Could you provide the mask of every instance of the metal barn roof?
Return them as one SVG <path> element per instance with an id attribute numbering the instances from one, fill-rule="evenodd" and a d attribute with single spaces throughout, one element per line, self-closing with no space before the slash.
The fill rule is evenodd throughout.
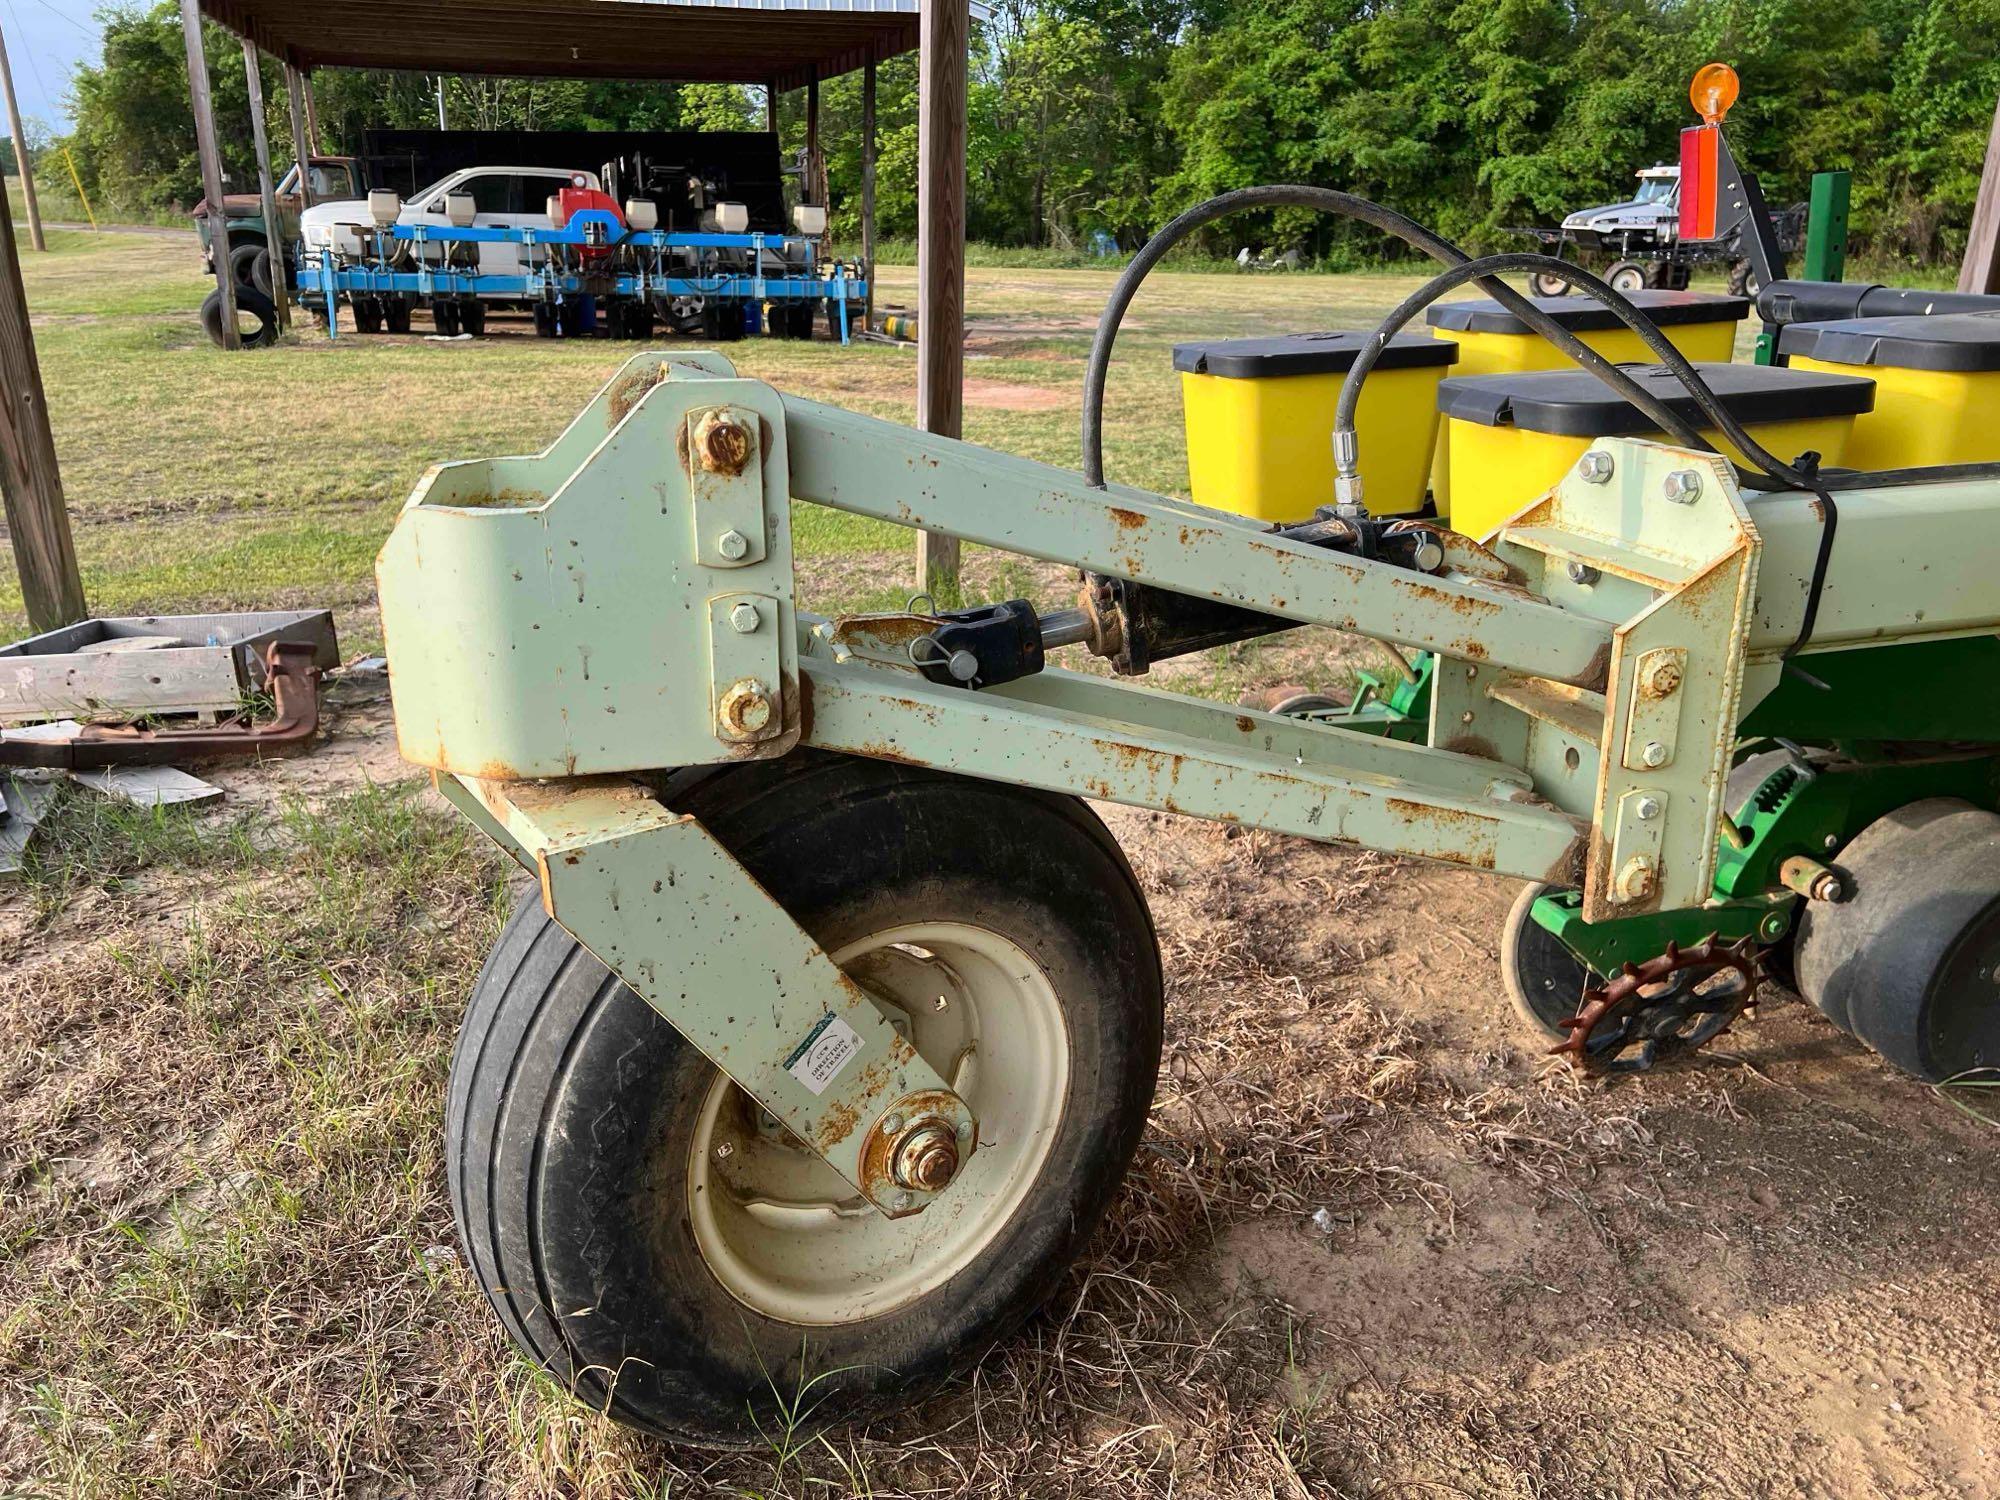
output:
<path id="1" fill-rule="evenodd" d="M 360 67 L 492 75 L 736 82 L 798 87 L 912 50 L 919 41 L 918 0 L 310 0 L 199 0 L 202 14 L 299 68 Z"/>

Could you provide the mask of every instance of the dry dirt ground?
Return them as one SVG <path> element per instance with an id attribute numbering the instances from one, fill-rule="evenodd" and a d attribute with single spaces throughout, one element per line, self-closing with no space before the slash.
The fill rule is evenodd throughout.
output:
<path id="1" fill-rule="evenodd" d="M 1493 969 L 1511 882 L 1120 808 L 1102 808 L 1142 878 L 1163 934 L 1171 1017 L 1154 1125 L 1099 1241 L 1037 1320 L 971 1375 L 892 1426 L 721 1457 L 672 1450 L 610 1429 L 512 1358 L 459 1261 L 437 1158 L 442 1081 L 461 997 L 506 900 L 507 873 L 399 771 L 380 679 L 339 685 L 327 743 L 310 759 L 225 773 L 226 810 L 165 824 L 71 802 L 32 881 L 0 900 L 0 1479 L 21 1494 L 493 1495 L 1874 1496 L 2000 1495 L 2000 1349 L 1994 1128 L 1886 1068 L 1782 992 L 1695 1065 L 1600 1087 L 1550 1064 L 1511 1024 Z M 1283 666 L 1310 681 L 1316 652 L 1301 647 Z"/>

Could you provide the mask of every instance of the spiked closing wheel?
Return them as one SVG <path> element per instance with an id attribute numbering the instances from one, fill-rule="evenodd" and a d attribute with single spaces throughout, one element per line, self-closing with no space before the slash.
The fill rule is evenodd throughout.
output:
<path id="1" fill-rule="evenodd" d="M 1755 954 L 1749 937 L 1734 945 L 1720 945 L 1713 936 L 1687 950 L 1670 943 L 1665 953 L 1638 966 L 1628 962 L 1618 976 L 1585 990 L 1578 1013 L 1562 1022 L 1570 1036 L 1551 1051 L 1568 1055 L 1574 1065 L 1589 1073 L 1636 1072 L 1699 1047 L 1725 1033 L 1738 1016 L 1754 1004 L 1758 975 Z"/>

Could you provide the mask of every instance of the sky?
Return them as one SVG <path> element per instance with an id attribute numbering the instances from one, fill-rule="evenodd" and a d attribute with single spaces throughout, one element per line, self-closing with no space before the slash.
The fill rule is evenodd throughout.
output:
<path id="1" fill-rule="evenodd" d="M 105 0 L 0 0 L 0 31 L 4 31 L 16 91 L 22 115 L 60 133 L 70 124 L 63 102 L 72 68 L 79 61 L 96 59 L 100 52 L 102 28 L 94 13 Z M 4 113 L 0 113 L 0 134 L 5 134 Z"/>

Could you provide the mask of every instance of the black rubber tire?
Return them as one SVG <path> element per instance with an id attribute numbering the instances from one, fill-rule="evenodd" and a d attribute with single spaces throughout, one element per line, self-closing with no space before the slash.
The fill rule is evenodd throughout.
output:
<path id="1" fill-rule="evenodd" d="M 1529 279 L 1531 292 L 1538 297 L 1561 297 L 1569 295 L 1573 289 L 1571 283 L 1550 273 L 1532 273 Z"/>
<path id="2" fill-rule="evenodd" d="M 484 335 L 486 327 L 486 308 L 483 302 L 476 300 L 466 300 L 459 305 L 459 322 L 462 331 L 474 337 L 480 337 Z"/>
<path id="3" fill-rule="evenodd" d="M 384 299 L 384 323 L 387 333 L 408 335 L 412 330 L 414 307 L 408 298 L 390 297 Z"/>
<path id="4" fill-rule="evenodd" d="M 703 309 L 703 335 L 716 342 L 735 342 L 744 336 L 743 308 L 738 302 L 710 301 Z"/>
<path id="5" fill-rule="evenodd" d="M 249 285 L 267 298 L 273 297 L 269 252 L 262 244 L 246 243 L 233 248 L 230 255 L 231 271 L 238 285 Z"/>
<path id="6" fill-rule="evenodd" d="M 1979 1070 L 2000 1069 L 2000 815 L 1948 797 L 1913 803 L 1873 822 L 1840 851 L 1833 865 L 1847 881 L 1849 895 L 1842 903 L 1804 902 L 1795 950 L 1798 989 L 1826 1015 L 1904 1071 L 1933 1082 Z"/>
<path id="7" fill-rule="evenodd" d="M 554 338 L 558 331 L 558 320 L 555 304 L 540 302 L 533 305 L 532 316 L 535 334 L 543 338 Z"/>
<path id="8" fill-rule="evenodd" d="M 449 300 L 439 300 L 432 303 L 431 311 L 435 334 L 444 337 L 455 337 L 460 331 L 460 311 L 457 303 Z"/>
<path id="9" fill-rule="evenodd" d="M 275 303 L 252 287 L 239 284 L 233 289 L 239 317 L 247 316 L 257 320 L 254 329 L 241 334 L 242 347 L 249 349 L 268 347 L 276 342 L 279 335 Z M 199 311 L 201 325 L 211 342 L 223 348 L 223 321 L 221 290 L 209 292 Z"/>
<path id="10" fill-rule="evenodd" d="M 625 338 L 641 342 L 651 340 L 655 333 L 655 315 L 652 307 L 649 303 L 638 302 L 629 305 L 626 311 Z"/>
<path id="11" fill-rule="evenodd" d="M 558 305 L 558 323 L 561 335 L 566 338 L 576 338 L 585 336 L 585 307 L 581 298 L 572 298 Z"/>
<path id="12" fill-rule="evenodd" d="M 1517 1015 L 1536 1035 L 1552 1042 L 1566 1040 L 1570 1033 L 1559 1023 L 1577 1013 L 1584 988 L 1599 977 L 1531 916 L 1532 904 L 1555 887 L 1539 883 L 1526 886 L 1510 909 L 1503 930 L 1501 949 L 1502 984 Z"/>
<path id="13" fill-rule="evenodd" d="M 978 922 L 1034 952 L 1055 984 L 1070 1032 L 1070 1087 L 1052 1153 L 1017 1214 L 962 1273 L 907 1307 L 857 1323 L 808 1327 L 766 1319 L 732 1297 L 710 1273 L 688 1226 L 686 1182 L 691 1133 L 715 1070 L 693 1047 L 545 916 L 536 891 L 525 896 L 479 976 L 454 1054 L 446 1121 L 448 1182 L 470 1267 L 516 1342 L 584 1403 L 626 1424 L 681 1441 L 718 1446 L 755 1445 L 774 1422 L 774 1389 L 790 1395 L 814 1376 L 812 1425 L 870 1419 L 895 1410 L 1018 1326 L 1057 1288 L 1062 1270 L 1080 1253 L 1129 1163 L 1149 1111 L 1160 1050 L 1163 989 L 1151 918 L 1129 866 L 1102 823 L 1079 800 L 882 763 L 802 752 L 780 761 L 684 775 L 667 786 L 670 805 L 699 817 L 825 947 L 929 913 Z"/>
<path id="14" fill-rule="evenodd" d="M 1604 279 L 1614 290 L 1626 295 L 1647 289 L 1647 274 L 1645 266 L 1638 261 L 1622 260 L 1613 264 L 1605 274 Z"/>
<path id="15" fill-rule="evenodd" d="M 361 334 L 374 335 L 382 332 L 385 320 L 385 309 L 379 300 L 372 298 L 360 298 L 351 303 L 352 318 L 356 331 Z"/>
<path id="16" fill-rule="evenodd" d="M 1733 295 L 1755 298 L 1761 289 L 1761 284 L 1750 261 L 1746 259 L 1733 263 L 1728 280 L 1728 291 Z"/>

